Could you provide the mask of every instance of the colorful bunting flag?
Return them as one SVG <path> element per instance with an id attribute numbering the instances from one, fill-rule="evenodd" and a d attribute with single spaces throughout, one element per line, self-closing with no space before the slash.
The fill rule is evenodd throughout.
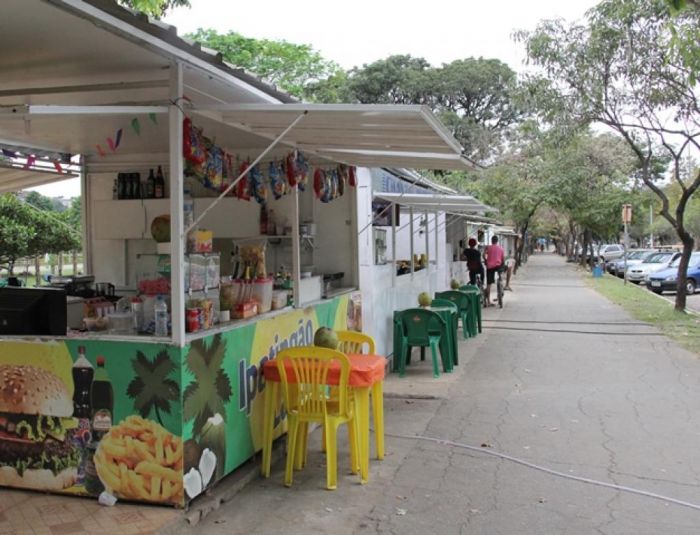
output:
<path id="1" fill-rule="evenodd" d="M 116 133 L 115 145 L 115 149 L 118 148 L 121 142 L 121 141 L 123 130 L 121 127 Z"/>
<path id="2" fill-rule="evenodd" d="M 61 165 L 58 161 L 54 161 L 53 164 L 56 170 L 59 174 L 64 174 L 63 169 Z"/>
<path id="3" fill-rule="evenodd" d="M 149 113 L 149 118 L 153 123 L 157 125 L 157 117 L 155 113 Z"/>
<path id="4" fill-rule="evenodd" d="M 138 118 L 134 118 L 131 122 L 131 126 L 135 133 L 140 136 L 140 132 L 141 126 Z"/>
<path id="5" fill-rule="evenodd" d="M 97 147 L 96 148 L 98 153 L 101 157 L 105 157 L 106 155 L 105 151 L 102 148 L 99 144 L 95 146 Z"/>

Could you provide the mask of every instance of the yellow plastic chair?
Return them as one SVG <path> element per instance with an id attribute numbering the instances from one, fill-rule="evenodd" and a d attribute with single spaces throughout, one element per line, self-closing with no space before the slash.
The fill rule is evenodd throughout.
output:
<path id="1" fill-rule="evenodd" d="M 288 487 L 292 485 L 295 460 L 298 464 L 297 447 L 305 454 L 301 465 L 305 464 L 306 439 L 309 423 L 319 423 L 323 425 L 327 448 L 327 488 L 332 490 L 337 488 L 337 429 L 342 424 L 347 424 L 351 455 L 351 464 L 356 465 L 359 451 L 357 421 L 348 393 L 348 384 L 350 368 L 349 359 L 342 352 L 320 347 L 306 346 L 286 349 L 280 352 L 276 357 L 288 419 L 287 454 L 284 484 Z M 327 380 L 330 368 L 334 362 L 340 366 L 340 375 L 338 383 L 337 398 L 330 398 Z M 288 378 L 288 370 L 292 374 Z"/>
<path id="2" fill-rule="evenodd" d="M 376 355 L 376 344 L 373 338 L 366 334 L 355 331 L 340 330 L 336 332 L 339 342 L 338 350 L 346 354 L 357 354 Z M 371 395 L 372 413 L 375 430 L 375 443 L 377 459 L 382 460 L 385 452 L 384 447 L 384 425 L 383 402 L 383 382 L 379 382 L 372 385 Z M 369 422 L 358 422 L 362 429 L 369 429 Z M 325 441 L 322 446 L 325 450 Z M 367 351 L 363 351 L 366 346 Z"/>
<path id="3" fill-rule="evenodd" d="M 374 340 L 370 335 L 355 331 L 340 330 L 336 332 L 339 342 L 338 350 L 346 354 L 376 354 L 376 345 Z M 364 346 L 368 346 L 368 351 L 364 351 Z"/>

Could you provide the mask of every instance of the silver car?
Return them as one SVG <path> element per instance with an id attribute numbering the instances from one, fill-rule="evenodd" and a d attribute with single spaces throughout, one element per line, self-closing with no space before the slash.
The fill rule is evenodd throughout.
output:
<path id="1" fill-rule="evenodd" d="M 637 249 L 629 251 L 626 255 L 627 268 L 643 262 L 646 257 L 655 252 L 659 252 L 651 249 Z M 606 266 L 608 272 L 619 277 L 623 277 L 625 268 L 625 256 L 617 260 L 607 263 Z"/>
<path id="2" fill-rule="evenodd" d="M 624 253 L 624 246 L 620 244 L 604 244 L 599 247 L 598 254 L 599 258 L 604 262 L 609 262 L 623 257 Z"/>
<path id="3" fill-rule="evenodd" d="M 648 275 L 665 268 L 682 253 L 666 251 L 649 254 L 643 261 L 636 265 L 628 267 L 626 274 L 628 280 L 635 283 L 644 283 Z"/>

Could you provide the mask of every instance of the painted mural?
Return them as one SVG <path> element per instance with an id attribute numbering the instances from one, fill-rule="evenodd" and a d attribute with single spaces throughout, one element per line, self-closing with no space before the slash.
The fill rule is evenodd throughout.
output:
<path id="1" fill-rule="evenodd" d="M 338 297 L 311 308 L 296 310 L 197 340 L 181 349 L 167 345 L 83 339 L 51 340 L 0 340 L 0 486 L 95 496 L 105 490 L 122 500 L 142 501 L 182 506 L 253 456 L 262 446 L 263 398 L 265 383 L 260 368 L 284 348 L 312 344 L 315 330 L 322 325 L 336 329 L 361 328 L 361 305 L 358 295 Z M 275 419 L 277 437 L 285 431 L 284 414 L 278 406 Z"/>

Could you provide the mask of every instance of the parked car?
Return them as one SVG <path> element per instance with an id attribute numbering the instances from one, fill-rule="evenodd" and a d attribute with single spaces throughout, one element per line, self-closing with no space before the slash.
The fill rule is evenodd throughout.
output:
<path id="1" fill-rule="evenodd" d="M 628 267 L 626 274 L 627 279 L 637 284 L 645 282 L 647 276 L 657 271 L 667 268 L 681 253 L 677 252 L 664 251 L 653 253 L 644 258 L 644 261 L 634 266 Z"/>
<path id="2" fill-rule="evenodd" d="M 628 252 L 621 258 L 610 262 L 606 264 L 607 271 L 612 274 L 622 278 L 624 274 L 625 264 L 625 255 L 628 268 L 632 266 L 640 263 L 649 255 L 657 251 L 650 249 L 636 249 Z"/>
<path id="3" fill-rule="evenodd" d="M 656 272 L 649 275 L 648 288 L 655 293 L 660 294 L 664 291 L 676 291 L 677 287 L 678 273 L 678 268 L 680 264 L 680 255 L 668 268 Z M 685 286 L 687 294 L 692 295 L 700 284 L 700 252 L 693 252 L 690 258 L 687 273 Z"/>
<path id="4" fill-rule="evenodd" d="M 598 257 L 604 262 L 609 262 L 623 257 L 624 253 L 624 246 L 620 244 L 604 244 L 599 247 L 598 252 Z"/>

